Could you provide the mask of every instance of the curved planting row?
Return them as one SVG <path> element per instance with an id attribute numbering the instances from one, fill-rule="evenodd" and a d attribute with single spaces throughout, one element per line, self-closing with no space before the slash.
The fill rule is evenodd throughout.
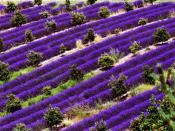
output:
<path id="1" fill-rule="evenodd" d="M 129 79 L 128 78 L 127 83 L 131 86 L 140 82 L 141 77 L 142 69 L 144 65 L 148 64 L 152 66 L 155 66 L 157 62 L 158 62 L 162 63 L 164 68 L 168 67 L 174 62 L 175 58 L 174 56 L 175 52 L 175 42 L 172 43 L 161 47 L 157 49 L 143 55 L 139 56 L 137 56 L 131 60 L 125 63 L 111 69 L 95 77 L 81 83 L 76 86 L 71 88 L 64 91 L 59 94 L 49 98 L 27 108 L 22 109 L 0 119 L 0 124 L 1 128 L 0 130 L 7 130 L 7 131 L 13 128 L 17 123 L 21 122 L 25 123 L 28 127 L 32 127 L 33 128 L 41 124 L 41 125 L 45 124 L 43 118 L 42 120 L 43 114 L 47 108 L 48 105 L 51 104 L 60 108 L 63 112 L 69 109 L 73 106 L 80 104 L 92 102 L 93 103 L 98 99 L 103 98 L 103 100 L 105 99 L 109 99 L 111 96 L 110 89 L 107 85 L 111 75 L 117 76 L 117 78 L 120 73 L 127 75 Z"/>
<path id="2" fill-rule="evenodd" d="M 60 30 L 67 28 L 72 26 L 71 21 L 71 14 L 69 13 L 62 13 L 64 14 L 52 17 L 45 19 L 40 20 L 36 22 L 31 23 L 27 25 L 22 26 L 16 29 L 0 34 L 0 37 L 2 37 L 4 41 L 4 50 L 6 50 L 13 46 L 14 43 L 20 43 L 25 41 L 25 37 L 24 33 L 26 29 L 30 29 L 35 37 L 38 38 L 43 36 L 46 35 L 50 34 L 52 32 L 48 32 L 48 31 L 45 27 L 45 22 L 49 20 L 54 20 L 58 26 L 57 27 L 57 31 Z M 103 2 L 105 3 L 101 3 L 90 6 L 92 8 L 86 7 L 82 10 L 83 9 L 74 10 L 77 12 L 83 12 L 83 13 L 88 15 L 86 15 L 87 21 L 91 20 L 95 18 L 98 18 L 98 11 L 101 6 L 107 6 L 111 11 L 115 11 L 122 7 L 121 6 L 117 4 L 111 4 L 108 2 Z M 87 9 L 88 8 L 90 9 Z"/>
<path id="3" fill-rule="evenodd" d="M 128 127 L 131 120 L 132 120 L 137 117 L 140 113 L 140 112 L 144 112 L 146 108 L 147 108 L 149 104 L 149 100 L 152 95 L 155 95 L 156 98 L 162 97 L 162 94 L 156 89 L 152 89 L 154 90 L 147 91 L 131 98 L 115 105 L 110 108 L 99 113 L 83 120 L 65 129 L 62 130 L 66 131 L 70 131 L 79 130 L 83 131 L 86 130 L 90 130 L 87 128 L 89 128 L 95 125 L 95 122 L 102 120 L 106 121 L 107 127 L 109 128 L 113 128 L 114 131 L 116 131 L 124 129 Z M 128 121 L 129 119 L 129 123 Z"/>
<path id="4" fill-rule="evenodd" d="M 143 15 L 147 18 L 148 18 L 150 22 L 153 21 L 158 20 L 160 15 L 167 17 L 168 14 L 170 10 L 174 8 L 174 5 L 170 5 L 166 6 L 162 5 L 156 5 L 157 8 L 150 7 L 147 9 L 142 9 L 135 11 L 126 13 L 129 15 L 122 14 L 124 15 L 122 15 L 116 16 L 88 24 L 82 25 L 74 28 L 67 31 L 52 35 L 44 39 L 43 39 L 29 43 L 29 44 L 17 49 L 4 54 L 0 54 L 0 60 L 5 61 L 3 62 L 9 63 L 11 69 L 14 70 L 21 68 L 25 66 L 26 56 L 27 53 L 31 50 L 37 51 L 43 53 L 44 55 L 44 60 L 54 56 L 58 54 L 61 43 L 63 43 L 70 49 L 75 47 L 76 40 L 78 39 L 82 39 L 85 34 L 86 34 L 86 30 L 89 28 L 93 28 L 95 32 L 101 35 L 104 35 L 108 30 L 112 32 L 116 28 L 120 28 L 124 30 L 128 28 L 131 24 L 132 22 L 132 26 L 138 26 L 138 21 Z M 16 57 L 11 58 L 12 55 Z M 160 8 L 157 7 L 161 6 L 160 7 Z M 152 15 L 149 14 L 152 13 Z M 132 18 L 135 17 L 135 19 Z"/>

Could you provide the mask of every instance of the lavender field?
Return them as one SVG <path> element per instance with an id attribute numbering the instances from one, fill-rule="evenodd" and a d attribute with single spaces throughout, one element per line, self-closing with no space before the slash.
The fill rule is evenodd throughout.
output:
<path id="1" fill-rule="evenodd" d="M 175 3 L 172 1 L 150 0 L 121 1 L 107 0 L 100 1 L 94 0 L 84 0 L 80 1 L 76 0 L 50 1 L 41 0 L 17 1 L 2 1 L 0 3 L 0 131 L 125 131 L 160 130 L 171 131 L 175 130 L 175 110 L 169 110 L 174 109 L 175 91 L 175 34 Z"/>

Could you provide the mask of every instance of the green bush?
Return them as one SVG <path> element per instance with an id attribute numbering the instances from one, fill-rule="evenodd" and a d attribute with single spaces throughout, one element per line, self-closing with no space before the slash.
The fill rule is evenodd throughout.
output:
<path id="1" fill-rule="evenodd" d="M 10 78 L 10 73 L 9 68 L 8 70 L 9 65 L 1 61 L 0 62 L 0 81 L 8 81 Z"/>
<path id="2" fill-rule="evenodd" d="M 71 5 L 70 0 L 67 0 L 65 1 L 66 11 L 72 11 L 72 9 Z"/>
<path id="3" fill-rule="evenodd" d="M 145 3 L 149 3 L 153 4 L 156 0 L 144 0 Z"/>
<path id="4" fill-rule="evenodd" d="M 86 17 L 82 14 L 77 12 L 73 12 L 72 15 L 71 21 L 72 25 L 76 26 L 74 25 L 80 25 L 86 22 Z"/>
<path id="5" fill-rule="evenodd" d="M 91 42 L 95 40 L 95 34 L 93 29 L 88 29 L 87 33 L 84 37 L 83 42 L 83 44 L 88 44 L 86 43 Z"/>
<path id="6" fill-rule="evenodd" d="M 26 42 L 30 42 L 34 40 L 34 38 L 32 32 L 32 31 L 27 29 L 25 32 L 25 40 Z"/>
<path id="7" fill-rule="evenodd" d="M 156 43 L 159 42 L 163 42 L 162 43 L 168 40 L 171 36 L 170 35 L 165 28 L 157 28 L 153 35 L 154 39 L 155 44 Z"/>
<path id="8" fill-rule="evenodd" d="M 57 25 L 55 21 L 53 20 L 49 20 L 51 21 L 47 21 L 45 24 L 45 28 L 49 31 L 55 31 L 57 29 Z"/>
<path id="9" fill-rule="evenodd" d="M 25 124 L 21 123 L 17 124 L 15 128 L 14 127 L 13 131 L 32 131 L 32 130 L 27 128 Z"/>
<path id="10" fill-rule="evenodd" d="M 46 96 L 50 96 L 52 94 L 51 91 L 51 87 L 50 86 L 46 86 L 42 88 L 42 93 L 46 95 Z"/>
<path id="11" fill-rule="evenodd" d="M 146 83 L 153 84 L 154 85 L 156 81 L 154 74 L 154 69 L 148 65 L 145 65 L 143 69 L 144 69 L 144 71 L 142 75 L 143 78 Z"/>
<path id="12" fill-rule="evenodd" d="M 133 10 L 134 8 L 134 6 L 128 2 L 125 2 L 125 9 L 127 12 Z"/>
<path id="13" fill-rule="evenodd" d="M 0 39 L 0 52 L 2 52 L 4 47 L 3 39 L 1 37 Z"/>
<path id="14" fill-rule="evenodd" d="M 135 56 L 137 52 L 140 48 L 141 49 L 140 43 L 139 43 L 135 41 L 134 41 L 130 47 L 129 48 L 130 52 L 134 54 Z"/>
<path id="15" fill-rule="evenodd" d="M 142 18 L 138 21 L 138 25 L 146 25 L 148 23 L 148 19 Z"/>
<path id="16" fill-rule="evenodd" d="M 77 65 L 73 64 L 71 67 L 70 72 L 70 77 L 72 80 L 76 80 L 79 81 L 83 80 L 84 74 L 82 70 L 77 68 Z"/>
<path id="17" fill-rule="evenodd" d="M 42 4 L 42 0 L 34 0 L 34 5 L 38 5 L 38 6 Z"/>
<path id="18" fill-rule="evenodd" d="M 42 11 L 40 14 L 42 18 L 48 18 L 50 15 L 48 11 Z"/>
<path id="19" fill-rule="evenodd" d="M 6 111 L 10 113 L 14 112 L 21 109 L 22 108 L 21 101 L 21 100 L 14 95 L 13 94 L 9 94 L 11 95 L 8 95 L 8 99 L 6 105 Z"/>
<path id="20" fill-rule="evenodd" d="M 21 26 L 21 25 L 26 23 L 27 21 L 25 15 L 22 14 L 18 11 L 16 12 L 15 13 L 12 17 L 11 20 L 12 25 L 15 26 Z"/>
<path id="21" fill-rule="evenodd" d="M 110 12 L 108 8 L 106 7 L 101 7 L 98 13 L 99 17 L 104 18 L 106 18 L 110 16 Z"/>
<path id="22" fill-rule="evenodd" d="M 105 122 L 106 121 L 100 120 L 102 121 L 99 121 L 95 123 L 95 127 L 90 130 L 92 131 L 108 131 L 107 126 Z"/>
<path id="23" fill-rule="evenodd" d="M 42 61 L 43 57 L 43 55 L 41 53 L 33 51 L 30 51 L 27 55 L 27 64 L 31 66 L 38 66 L 41 61 Z"/>
<path id="24" fill-rule="evenodd" d="M 8 1 L 7 4 L 7 11 L 10 12 L 14 12 L 17 8 L 16 4 L 13 2 Z"/>
<path id="25" fill-rule="evenodd" d="M 61 54 L 68 50 L 68 48 L 63 44 L 60 45 L 59 53 Z"/>
<path id="26" fill-rule="evenodd" d="M 92 5 L 93 4 L 98 0 L 87 0 L 87 4 Z"/>
<path id="27" fill-rule="evenodd" d="M 98 65 L 103 68 L 109 68 L 114 65 L 115 61 L 114 58 L 107 54 L 103 54 L 99 57 L 98 61 Z"/>
<path id="28" fill-rule="evenodd" d="M 114 31 L 114 32 L 117 36 L 122 30 L 120 28 L 116 28 Z"/>
<path id="29" fill-rule="evenodd" d="M 64 118 L 64 117 L 59 108 L 51 107 L 49 107 L 47 111 L 46 111 L 44 115 L 44 119 L 45 119 L 49 127 L 52 129 L 52 127 L 62 123 L 62 122 Z"/>

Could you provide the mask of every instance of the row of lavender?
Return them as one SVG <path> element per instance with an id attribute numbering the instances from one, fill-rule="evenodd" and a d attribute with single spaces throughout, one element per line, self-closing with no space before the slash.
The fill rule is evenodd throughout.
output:
<path id="1" fill-rule="evenodd" d="M 44 122 L 43 118 L 42 120 L 43 114 L 47 108 L 48 105 L 51 104 L 58 107 L 64 112 L 71 108 L 73 106 L 81 104 L 88 103 L 92 104 L 93 103 L 98 99 L 102 98 L 102 100 L 108 99 L 111 98 L 111 91 L 107 84 L 109 80 L 111 75 L 118 77 L 119 74 L 122 73 L 128 76 L 129 79 L 127 81 L 128 85 L 132 86 L 139 83 L 141 79 L 142 68 L 147 64 L 152 65 L 150 66 L 155 66 L 157 62 L 162 63 L 164 68 L 168 67 L 173 63 L 175 59 L 174 55 L 175 49 L 174 50 L 175 44 L 175 42 L 172 43 L 167 45 L 165 45 L 155 50 L 145 54 L 141 56 L 138 56 L 127 62 L 123 64 L 113 68 L 87 81 L 85 81 L 76 86 L 66 90 L 55 96 L 51 97 L 36 104 L 27 108 L 23 109 L 5 117 L 0 119 L 1 130 L 7 130 L 7 131 L 14 127 L 17 123 L 22 122 L 24 122 L 27 126 L 31 127 L 35 127 L 39 125 L 44 123 Z"/>
<path id="2" fill-rule="evenodd" d="M 143 15 L 147 18 L 148 18 L 150 22 L 157 20 L 158 20 L 160 15 L 164 16 L 165 18 L 168 14 L 168 12 L 174 8 L 174 5 L 164 4 L 166 5 L 162 4 L 160 5 L 156 5 L 147 9 L 142 9 L 134 11 L 128 12 L 127 15 L 124 14 L 101 20 L 92 23 L 79 26 L 64 32 L 59 33 L 37 41 L 32 42 L 29 44 L 17 49 L 4 54 L 0 54 L 0 60 L 5 61 L 3 62 L 9 63 L 11 69 L 14 70 L 21 68 L 25 66 L 26 56 L 27 53 L 31 50 L 37 51 L 43 53 L 44 55 L 44 59 L 42 60 L 48 59 L 53 56 L 58 54 L 61 43 L 65 43 L 65 47 L 66 46 L 70 49 L 74 48 L 77 39 L 82 39 L 85 34 L 87 29 L 89 28 L 93 28 L 95 32 L 99 34 L 104 35 L 108 30 L 112 32 L 114 29 L 119 27 L 124 30 L 129 26 L 138 26 L 138 21 Z M 136 17 L 135 18 L 134 20 L 132 16 Z M 11 57 L 12 55 L 17 57 Z M 150 13 L 152 14 L 150 17 Z M 105 24 L 102 23 L 107 23 Z M 105 28 L 108 27 L 107 29 Z"/>
<path id="3" fill-rule="evenodd" d="M 174 30 L 172 20 L 173 22 L 173 18 L 168 20 L 164 21 L 140 28 L 135 31 L 132 31 L 122 35 L 107 40 L 100 43 L 87 48 L 82 51 L 80 51 L 71 55 L 65 57 L 59 60 L 53 64 L 48 65 L 28 74 L 21 77 L 15 80 L 10 82 L 3 85 L 3 88 L 0 89 L 1 95 L 0 100 L 1 98 L 1 106 L 5 103 L 4 99 L 7 94 L 12 93 L 16 94 L 17 95 L 21 98 L 25 99 L 28 94 L 33 95 L 33 96 L 39 94 L 41 89 L 45 86 L 49 85 L 53 87 L 56 87 L 61 81 L 66 80 L 69 78 L 69 68 L 72 64 L 76 64 L 86 72 L 94 69 L 98 68 L 97 64 L 97 60 L 100 55 L 105 52 L 108 52 L 111 47 L 116 48 L 118 48 L 120 52 L 121 51 L 125 52 L 125 56 L 129 53 L 128 48 L 131 44 L 130 41 L 134 41 L 135 40 L 140 41 L 143 48 L 147 46 L 152 43 L 152 35 L 155 29 L 160 26 L 165 25 L 166 25 L 167 29 L 172 29 L 170 30 L 169 30 L 172 36 L 174 35 Z M 107 43 L 111 43 L 112 44 L 107 44 Z M 120 41 L 116 41 L 116 39 L 118 40 Z M 127 43 L 125 44 L 122 43 Z M 97 51 L 95 50 L 98 49 Z"/>
<path id="4" fill-rule="evenodd" d="M 21 27 L 4 33 L 0 34 L 0 38 L 1 36 L 4 40 L 4 45 L 5 50 L 8 49 L 13 46 L 14 43 L 20 43 L 25 41 L 25 37 L 24 33 L 26 29 L 30 29 L 36 38 L 39 38 L 45 36 L 43 35 L 48 35 L 52 33 L 53 32 L 47 32 L 49 31 L 45 28 L 45 24 L 44 24 L 46 21 L 53 20 L 56 22 L 57 26 L 57 31 L 59 31 L 72 26 L 71 21 L 71 14 L 69 13 L 62 13 L 64 14 L 52 17 L 34 22 L 28 25 L 25 25 Z M 115 11 L 122 7 L 117 4 L 111 4 L 108 2 L 104 2 L 106 3 L 101 3 L 93 5 L 89 7 L 89 6 L 82 9 L 75 10 L 75 11 L 82 12 L 86 15 L 87 21 L 91 20 L 95 18 L 98 18 L 98 11 L 101 6 L 106 6 L 112 10 L 110 11 Z"/>

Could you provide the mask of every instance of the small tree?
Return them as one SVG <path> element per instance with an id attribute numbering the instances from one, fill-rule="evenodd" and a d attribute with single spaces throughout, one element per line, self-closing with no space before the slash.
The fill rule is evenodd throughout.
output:
<path id="1" fill-rule="evenodd" d="M 48 18 L 50 15 L 48 11 L 43 11 L 40 13 L 41 17 L 46 18 Z"/>
<path id="2" fill-rule="evenodd" d="M 27 60 L 28 58 L 27 62 L 29 65 L 34 66 L 38 66 L 41 61 L 42 61 L 43 57 L 43 55 L 41 53 L 33 51 L 30 51 L 27 55 Z"/>
<path id="3" fill-rule="evenodd" d="M 14 112 L 21 109 L 22 108 L 21 104 L 21 100 L 14 95 L 13 94 L 9 94 L 11 95 L 8 95 L 8 99 L 6 105 L 6 111 L 10 113 L 13 112 Z"/>
<path id="4" fill-rule="evenodd" d="M 72 13 L 72 16 L 71 21 L 72 25 L 80 25 L 86 22 L 86 17 L 82 14 L 77 12 L 73 12 L 75 13 Z"/>
<path id="5" fill-rule="evenodd" d="M 45 25 L 45 26 L 48 31 L 55 31 L 57 29 L 57 25 L 55 21 L 53 20 L 49 21 L 47 21 Z"/>
<path id="6" fill-rule="evenodd" d="M 153 3 L 157 0 L 144 0 L 145 3 L 151 3 L 153 6 Z"/>
<path id="7" fill-rule="evenodd" d="M 95 123 L 95 127 L 90 130 L 92 131 L 108 131 L 105 121 L 101 120 L 101 121 Z"/>
<path id="8" fill-rule="evenodd" d="M 128 2 L 125 1 L 125 9 L 126 11 L 130 11 L 133 10 L 134 6 Z"/>
<path id="9" fill-rule="evenodd" d="M 170 37 L 170 35 L 165 28 L 157 28 L 153 35 L 154 41 L 155 43 L 160 42 L 162 42 L 163 45 L 163 42 L 167 41 Z"/>
<path id="10" fill-rule="evenodd" d="M 122 30 L 120 28 L 116 28 L 114 31 L 114 32 L 117 36 Z"/>
<path id="11" fill-rule="evenodd" d="M 76 80 L 79 81 L 83 80 L 84 74 L 82 70 L 77 68 L 77 65 L 73 64 L 71 67 L 70 72 L 70 77 L 72 80 Z"/>
<path id="12" fill-rule="evenodd" d="M 108 8 L 106 7 L 101 7 L 98 13 L 99 17 L 104 18 L 106 18 L 110 16 L 110 12 Z"/>
<path id="13" fill-rule="evenodd" d="M 45 119 L 48 125 L 51 129 L 52 131 L 52 127 L 56 125 L 61 124 L 64 118 L 64 117 L 59 108 L 53 107 L 49 107 L 47 111 L 46 111 L 44 115 L 44 119 Z"/>
<path id="14" fill-rule="evenodd" d="M 130 52 L 134 54 L 135 56 L 137 52 L 140 48 L 141 48 L 140 43 L 139 43 L 135 41 L 134 41 L 130 47 L 129 48 Z"/>
<path id="15" fill-rule="evenodd" d="M 61 54 L 68 50 L 68 48 L 63 44 L 60 45 L 59 53 Z"/>
<path id="16" fill-rule="evenodd" d="M 17 124 L 15 128 L 14 127 L 13 131 L 32 131 L 32 130 L 27 128 L 25 124 L 21 123 Z"/>
<path id="17" fill-rule="evenodd" d="M 145 82 L 151 84 L 155 84 L 156 79 L 155 78 L 154 73 L 154 69 L 148 65 L 145 65 L 144 67 L 144 71 L 142 75 L 143 78 Z"/>
<path id="18" fill-rule="evenodd" d="M 4 47 L 3 39 L 1 37 L 0 39 L 0 52 L 2 52 Z"/>
<path id="19" fill-rule="evenodd" d="M 103 68 L 109 68 L 114 65 L 115 61 L 114 58 L 107 54 L 103 54 L 99 57 L 98 61 L 98 65 Z"/>
<path id="20" fill-rule="evenodd" d="M 8 0 L 7 5 L 7 11 L 10 12 L 14 12 L 17 8 L 16 4 L 13 2 L 9 2 Z"/>
<path id="21" fill-rule="evenodd" d="M 86 43 L 91 42 L 95 40 L 95 34 L 93 29 L 88 29 L 87 33 L 84 37 L 83 42 L 83 44 L 88 44 Z"/>
<path id="22" fill-rule="evenodd" d="M 65 1 L 66 11 L 72 11 L 72 9 L 71 5 L 70 0 L 67 0 Z"/>
<path id="23" fill-rule="evenodd" d="M 11 22 L 13 26 L 21 26 L 21 25 L 26 23 L 27 21 L 25 16 L 18 11 L 13 15 L 12 19 L 11 17 Z"/>
<path id="24" fill-rule="evenodd" d="M 94 4 L 97 0 L 87 0 L 87 4 L 91 4 L 90 5 Z"/>
<path id="25" fill-rule="evenodd" d="M 38 6 L 42 4 L 42 0 L 34 0 L 34 5 L 38 5 Z"/>
<path id="26" fill-rule="evenodd" d="M 138 21 L 138 25 L 146 25 L 148 23 L 148 19 L 142 18 Z"/>
<path id="27" fill-rule="evenodd" d="M 8 81 L 10 78 L 10 73 L 9 68 L 8 70 L 9 65 L 1 61 L 0 62 L 0 80 L 3 81 Z"/>
<path id="28" fill-rule="evenodd" d="M 26 42 L 30 42 L 34 40 L 34 38 L 32 32 L 32 31 L 27 29 L 25 32 L 25 40 Z"/>
<path id="29" fill-rule="evenodd" d="M 46 95 L 46 96 L 50 96 L 52 94 L 51 89 L 51 87 L 50 86 L 46 86 L 42 88 L 42 93 Z"/>
<path id="30" fill-rule="evenodd" d="M 125 93 L 126 93 L 127 89 L 126 83 L 124 82 L 128 79 L 127 78 L 125 75 L 121 74 L 118 79 L 116 77 L 112 76 L 111 77 L 109 81 L 108 86 L 111 87 L 113 96 L 113 98 L 120 96 Z"/>

